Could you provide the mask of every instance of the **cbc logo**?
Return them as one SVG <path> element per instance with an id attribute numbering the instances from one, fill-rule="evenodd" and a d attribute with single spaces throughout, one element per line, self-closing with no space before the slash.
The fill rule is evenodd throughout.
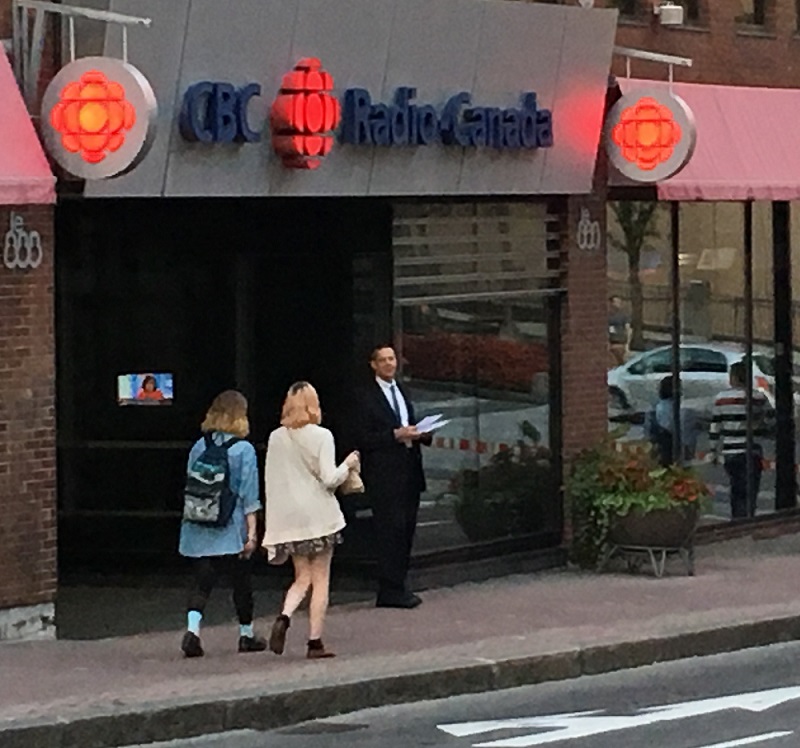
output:
<path id="1" fill-rule="evenodd" d="M 582 208 L 580 218 L 577 229 L 577 243 L 580 250 L 590 252 L 596 251 L 600 248 L 602 239 L 601 234 L 601 230 L 599 220 L 592 221 L 588 208 Z"/>
<path id="2" fill-rule="evenodd" d="M 3 249 L 3 265 L 8 269 L 13 270 L 17 269 L 21 270 L 36 269 L 41 265 L 43 258 L 43 252 L 40 234 L 36 230 L 25 231 L 23 217 L 15 213 L 11 213 L 9 230 L 5 234 Z"/>

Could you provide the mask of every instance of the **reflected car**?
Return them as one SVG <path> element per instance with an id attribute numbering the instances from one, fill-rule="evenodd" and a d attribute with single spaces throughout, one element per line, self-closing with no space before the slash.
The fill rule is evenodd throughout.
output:
<path id="1" fill-rule="evenodd" d="M 732 344 L 705 343 L 701 344 L 680 344 L 680 363 L 683 407 L 692 410 L 700 419 L 710 419 L 714 402 L 718 394 L 729 387 L 730 368 L 735 363 L 743 360 L 745 352 L 743 347 Z M 626 363 L 610 370 L 607 376 L 610 412 L 617 414 L 638 415 L 645 413 L 657 401 L 660 381 L 672 373 L 672 346 L 664 346 L 633 355 Z M 774 359 L 766 353 L 753 352 L 753 387 L 766 395 L 774 407 Z"/>

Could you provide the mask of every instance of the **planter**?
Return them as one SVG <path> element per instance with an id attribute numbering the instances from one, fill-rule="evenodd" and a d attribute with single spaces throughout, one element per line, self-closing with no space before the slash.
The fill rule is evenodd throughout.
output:
<path id="1" fill-rule="evenodd" d="M 638 510 L 633 510 L 624 516 L 616 516 L 611 519 L 607 541 L 607 551 L 598 566 L 598 571 L 602 570 L 611 558 L 617 555 L 626 556 L 629 571 L 638 571 L 641 565 L 642 558 L 649 559 L 655 576 L 659 578 L 663 576 L 667 557 L 673 555 L 679 555 L 683 560 L 690 576 L 694 576 L 694 555 L 693 540 L 698 518 L 697 507 L 689 505 L 645 512 Z"/>
<path id="2" fill-rule="evenodd" d="M 691 543 L 698 520 L 698 514 L 695 506 L 676 506 L 669 509 L 652 510 L 646 513 L 636 509 L 623 516 L 616 516 L 611 519 L 607 542 L 617 546 L 661 548 L 670 548 L 675 549 L 688 547 Z"/>

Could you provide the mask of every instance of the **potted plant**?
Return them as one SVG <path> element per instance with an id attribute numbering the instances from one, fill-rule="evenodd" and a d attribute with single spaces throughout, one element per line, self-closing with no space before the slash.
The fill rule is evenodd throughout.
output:
<path id="1" fill-rule="evenodd" d="M 548 449 L 540 444 L 540 433 L 531 423 L 524 421 L 520 426 L 521 436 L 513 447 L 492 456 L 486 464 L 478 469 L 466 469 L 459 472 L 451 482 L 451 490 L 456 496 L 454 511 L 456 520 L 470 541 L 475 542 L 537 532 L 551 528 L 554 523 L 560 497 L 561 486 Z"/>
<path id="2" fill-rule="evenodd" d="M 691 542 L 700 512 L 709 499 L 710 491 L 691 468 L 676 465 L 665 468 L 658 465 L 648 445 L 615 442 L 610 439 L 597 447 L 580 453 L 573 461 L 567 486 L 573 520 L 572 560 L 583 568 L 594 567 L 608 546 L 673 549 L 686 548 Z"/>

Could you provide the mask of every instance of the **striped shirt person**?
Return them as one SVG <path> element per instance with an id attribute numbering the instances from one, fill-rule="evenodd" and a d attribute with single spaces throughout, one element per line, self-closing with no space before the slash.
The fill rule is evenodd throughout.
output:
<path id="1" fill-rule="evenodd" d="M 753 485 L 749 498 L 747 488 L 747 393 L 745 388 L 746 374 L 744 361 L 733 363 L 730 372 L 730 389 L 721 392 L 717 397 L 713 406 L 710 439 L 715 455 L 721 455 L 730 481 L 732 518 L 755 516 L 755 501 L 759 490 L 762 467 L 760 446 L 756 444 L 749 458 L 752 462 L 751 474 Z M 752 425 L 754 437 L 764 437 L 770 434 L 770 424 L 774 415 L 771 405 L 762 391 L 752 391 Z"/>

